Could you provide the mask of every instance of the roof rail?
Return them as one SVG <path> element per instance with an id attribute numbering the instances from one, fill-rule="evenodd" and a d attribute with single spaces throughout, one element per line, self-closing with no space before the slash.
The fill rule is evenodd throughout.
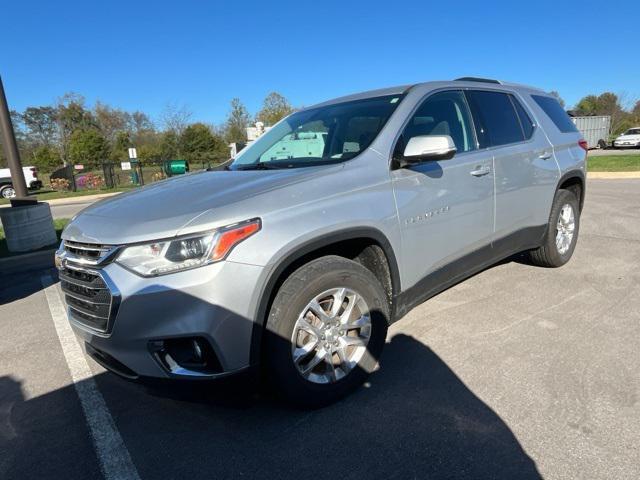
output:
<path id="1" fill-rule="evenodd" d="M 457 78 L 453 81 L 463 81 L 476 82 L 489 83 L 498 84 L 502 84 L 502 82 L 498 80 L 478 77 L 459 77 L 461 78 Z"/>

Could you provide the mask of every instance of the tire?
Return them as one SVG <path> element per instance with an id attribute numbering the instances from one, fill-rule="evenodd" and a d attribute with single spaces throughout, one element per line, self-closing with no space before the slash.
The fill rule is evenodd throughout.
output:
<path id="1" fill-rule="evenodd" d="M 270 382 L 285 399 L 298 406 L 305 408 L 318 408 L 332 403 L 357 389 L 375 368 L 385 343 L 390 310 L 387 294 L 375 276 L 362 265 L 339 256 L 326 256 L 312 261 L 293 272 L 280 287 L 271 307 L 266 327 L 265 358 L 266 373 Z M 338 316 L 330 317 L 336 298 L 345 298 L 337 310 Z M 322 308 L 324 316 L 314 313 Z M 351 316 L 346 313 L 348 307 L 352 307 Z M 312 300 L 317 300 L 315 307 L 310 307 Z M 313 344 L 317 345 L 312 348 L 301 348 Z M 366 326 L 367 312 L 370 323 Z M 294 362 L 294 354 L 298 357 L 298 362 Z M 316 360 L 318 365 L 310 367 Z M 360 340 L 366 337 L 369 341 Z"/>
<path id="2" fill-rule="evenodd" d="M 7 185 L 0 187 L 0 197 L 7 199 L 13 198 L 17 195 L 16 194 L 15 190 L 12 185 Z"/>
<path id="3" fill-rule="evenodd" d="M 567 190 L 561 189 L 557 191 L 551 210 L 550 218 L 542 245 L 538 248 L 529 252 L 530 262 L 537 266 L 554 268 L 559 267 L 567 263 L 572 256 L 578 239 L 580 222 L 580 213 L 578 200 L 574 194 Z M 569 241 L 568 236 L 560 234 L 565 243 L 557 244 L 560 229 L 563 229 L 565 233 L 573 232 Z M 571 228 L 571 222 L 566 222 L 567 214 L 569 208 L 573 215 L 573 228 Z M 561 213 L 563 217 L 562 223 L 560 220 Z"/>
<path id="4" fill-rule="evenodd" d="M 602 139 L 601 138 L 598 142 L 598 147 L 603 150 L 607 148 L 607 143 Z"/>

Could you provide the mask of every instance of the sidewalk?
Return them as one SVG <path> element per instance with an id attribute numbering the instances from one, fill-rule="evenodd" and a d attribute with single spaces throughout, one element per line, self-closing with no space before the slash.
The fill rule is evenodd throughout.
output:
<path id="1" fill-rule="evenodd" d="M 92 195 L 88 195 L 55 199 L 41 200 L 41 202 L 49 203 L 51 205 L 69 205 L 81 203 L 88 203 L 123 193 L 124 192 L 114 192 L 110 193 L 98 194 Z M 10 203 L 5 205 L 0 205 L 0 208 L 6 207 L 10 207 Z"/>
<path id="2" fill-rule="evenodd" d="M 624 172 L 587 172 L 587 179 L 635 179 L 640 178 L 640 171 L 626 171 Z"/>

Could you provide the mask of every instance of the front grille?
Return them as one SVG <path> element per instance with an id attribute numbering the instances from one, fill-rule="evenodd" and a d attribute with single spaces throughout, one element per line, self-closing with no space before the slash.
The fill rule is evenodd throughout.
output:
<path id="1" fill-rule="evenodd" d="M 89 264 L 96 265 L 99 263 L 103 263 L 116 251 L 117 247 L 110 245 L 84 243 L 65 240 L 64 243 L 64 250 L 70 260 L 83 264 Z"/>
<path id="2" fill-rule="evenodd" d="M 75 267 L 68 264 L 58 271 L 61 285 L 70 314 L 74 320 L 90 328 L 104 333 L 109 330 L 110 322 L 115 314 L 114 298 L 106 282 L 98 271 Z"/>

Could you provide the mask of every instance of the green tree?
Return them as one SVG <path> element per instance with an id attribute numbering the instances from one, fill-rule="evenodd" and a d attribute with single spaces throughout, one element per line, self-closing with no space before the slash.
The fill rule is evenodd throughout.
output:
<path id="1" fill-rule="evenodd" d="M 565 101 L 561 98 L 560 94 L 556 91 L 551 91 L 550 94 L 555 97 L 563 108 L 565 108 Z"/>
<path id="2" fill-rule="evenodd" d="M 116 139 L 117 135 L 121 132 L 127 131 L 131 123 L 131 115 L 123 110 L 113 108 L 101 102 L 97 102 L 94 108 L 93 113 L 97 127 L 108 142 L 113 145 Z"/>
<path id="3" fill-rule="evenodd" d="M 165 131 L 161 136 L 159 143 L 159 148 L 158 148 L 161 160 L 170 160 L 179 158 L 179 137 L 175 132 L 171 131 Z"/>
<path id="4" fill-rule="evenodd" d="M 223 139 L 213 133 L 209 127 L 202 123 L 194 123 L 185 128 L 180 138 L 180 152 L 183 158 L 190 162 L 199 163 L 213 162 L 228 157 L 228 149 Z"/>
<path id="5" fill-rule="evenodd" d="M 56 109 L 50 106 L 42 106 L 38 107 L 27 107 L 21 116 L 22 121 L 27 130 L 29 138 L 41 145 L 52 146 L 57 139 L 57 114 Z"/>
<path id="6" fill-rule="evenodd" d="M 264 100 L 262 108 L 256 116 L 256 120 L 262 122 L 267 126 L 272 126 L 280 120 L 290 114 L 294 110 L 286 98 L 277 92 L 270 92 Z"/>
<path id="7" fill-rule="evenodd" d="M 130 132 L 126 131 L 120 131 L 116 133 L 115 138 L 111 146 L 110 151 L 110 159 L 115 162 L 124 161 L 128 160 L 128 148 L 132 145 Z"/>
<path id="8" fill-rule="evenodd" d="M 91 113 L 85 107 L 84 97 L 74 93 L 66 93 L 58 102 L 56 109 L 56 120 L 62 160 L 65 166 L 70 159 L 70 143 L 72 135 L 78 130 L 85 130 L 96 126 L 95 122 Z"/>
<path id="9" fill-rule="evenodd" d="M 108 157 L 108 147 L 107 142 L 103 135 L 96 129 L 77 129 L 70 136 L 68 147 L 68 159 L 75 164 L 81 163 L 86 163 L 95 164 L 104 160 Z"/>
<path id="10" fill-rule="evenodd" d="M 231 102 L 231 108 L 228 114 L 224 127 L 225 135 L 225 139 L 227 143 L 231 143 L 235 142 L 244 143 L 247 141 L 246 127 L 250 124 L 250 116 L 246 108 L 238 98 L 234 98 Z"/>
<path id="11" fill-rule="evenodd" d="M 61 162 L 59 153 L 52 145 L 42 145 L 35 148 L 31 154 L 29 163 L 41 170 L 45 172 L 51 172 L 61 166 Z"/>
<path id="12" fill-rule="evenodd" d="M 581 99 L 576 106 L 577 113 L 580 115 L 607 115 L 611 116 L 611 130 L 615 135 L 628 126 L 630 122 L 630 113 L 625 111 L 619 96 L 611 92 L 605 92 L 597 96 L 595 95 L 589 95 Z"/>

